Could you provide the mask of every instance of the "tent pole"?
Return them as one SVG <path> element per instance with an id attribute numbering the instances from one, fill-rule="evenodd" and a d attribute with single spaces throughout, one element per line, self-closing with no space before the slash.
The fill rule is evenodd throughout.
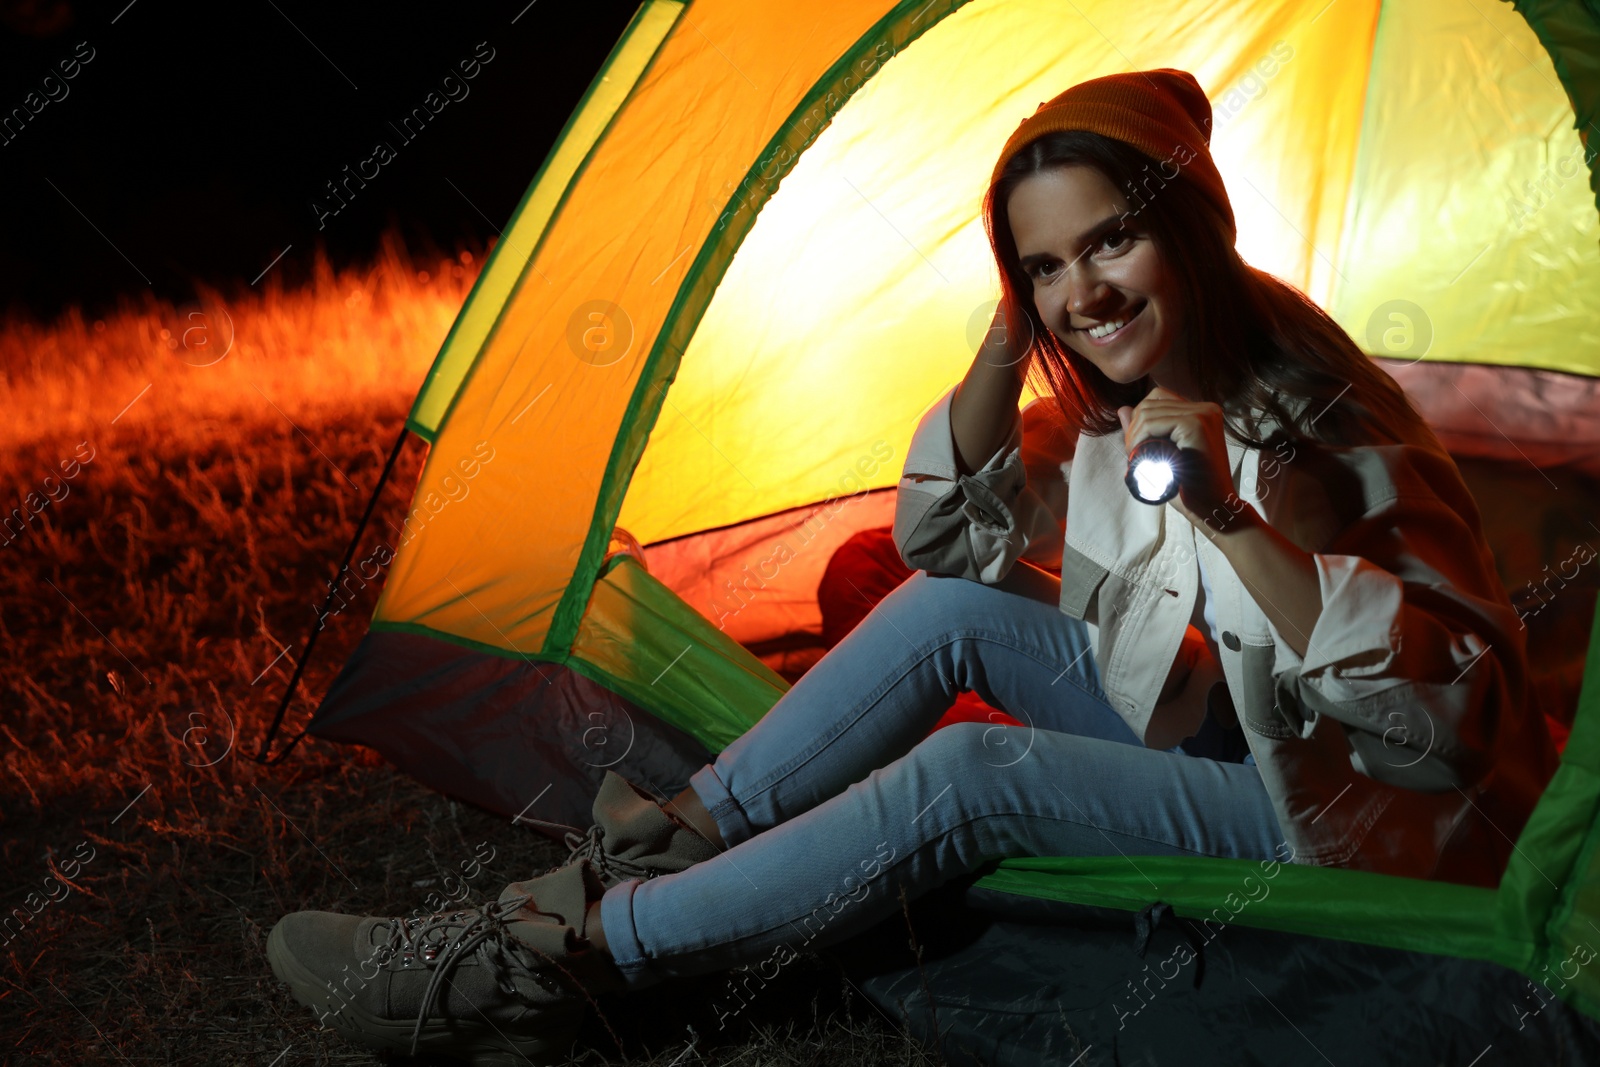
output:
<path id="1" fill-rule="evenodd" d="M 300 730 L 282 751 L 269 759 L 266 755 L 283 721 L 320 633 L 325 627 L 325 620 L 337 595 L 338 581 L 348 569 L 383 488 L 391 473 L 409 432 L 407 423 L 402 421 L 402 426 L 339 567 L 330 583 L 329 595 L 317 615 L 315 625 L 309 634 L 290 681 L 259 749 L 251 759 L 256 762 L 271 765 L 283 761 L 307 733 L 307 729 Z"/>

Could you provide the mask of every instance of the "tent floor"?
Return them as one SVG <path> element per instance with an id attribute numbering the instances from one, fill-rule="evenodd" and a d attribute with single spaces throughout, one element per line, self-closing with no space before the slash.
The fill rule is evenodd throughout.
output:
<path id="1" fill-rule="evenodd" d="M 905 912 L 849 941 L 825 950 L 866 995 L 931 1049 L 948 1064 L 1221 1067 L 1286 1064 L 1378 1064 L 1475 1066 L 1600 1064 L 1600 1025 L 1508 967 L 1233 925 L 1206 932 L 1169 912 L 1153 924 L 1142 959 L 1135 951 L 1135 917 L 1132 913 L 1064 904 L 970 888 L 970 876 L 913 902 L 908 911 L 923 953 L 920 973 L 909 947 Z"/>

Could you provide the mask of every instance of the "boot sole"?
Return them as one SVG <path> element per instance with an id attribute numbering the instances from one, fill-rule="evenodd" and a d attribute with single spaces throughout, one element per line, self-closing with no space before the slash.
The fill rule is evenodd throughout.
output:
<path id="1" fill-rule="evenodd" d="M 554 1033 L 534 1036 L 512 1036 L 488 1023 L 432 1018 L 421 1029 L 417 1047 L 420 1055 L 431 1052 L 468 1059 L 474 1067 L 512 1067 L 531 1063 L 539 1067 L 570 1062 L 569 1053 L 581 1023 L 581 1006 L 569 1021 L 554 1025 Z M 266 952 L 273 974 L 288 986 L 294 999 L 317 1014 L 318 1021 L 336 1031 L 343 1039 L 371 1048 L 387 1049 L 410 1053 L 415 1022 L 384 1019 L 330 995 L 325 983 L 290 954 L 276 925 L 268 937 Z"/>

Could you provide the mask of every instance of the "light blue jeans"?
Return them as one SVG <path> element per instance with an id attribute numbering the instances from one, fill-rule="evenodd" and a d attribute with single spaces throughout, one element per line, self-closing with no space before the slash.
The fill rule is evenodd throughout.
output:
<path id="1" fill-rule="evenodd" d="M 1282 834 L 1257 767 L 1146 748 L 1105 700 L 1086 624 L 1059 611 L 1059 580 L 1020 562 L 996 586 L 918 571 L 877 605 L 856 629 L 809 670 L 760 720 L 689 781 L 730 847 L 683 872 L 613 885 L 601 900 L 601 919 L 615 962 L 633 987 L 745 965 L 777 966 L 800 950 L 843 940 L 900 909 L 900 889 L 909 900 L 1001 856 L 1123 855 L 1136 867 L 1141 856 L 1186 854 L 1258 859 L 1281 858 Z M 960 722 L 927 734 L 964 689 L 1018 718 L 1025 727 Z"/>

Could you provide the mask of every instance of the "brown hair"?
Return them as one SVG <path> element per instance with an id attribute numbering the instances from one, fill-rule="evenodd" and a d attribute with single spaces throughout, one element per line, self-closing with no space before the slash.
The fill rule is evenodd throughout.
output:
<path id="1" fill-rule="evenodd" d="M 1041 135 L 1010 159 L 984 198 L 984 222 L 1000 271 L 1004 320 L 1031 336 L 1036 350 L 1028 373 L 1038 393 L 1052 395 L 1068 426 L 1097 437 L 1121 430 L 1116 408 L 1137 405 L 1154 384 L 1147 378 L 1120 385 L 1061 342 L 1042 322 L 1033 298 L 1033 282 L 1021 268 L 1006 209 L 1010 194 L 1024 178 L 1048 169 L 1076 165 L 1092 166 L 1128 197 L 1130 212 L 1148 227 L 1156 247 L 1177 275 L 1186 301 L 1183 344 L 1191 377 L 1204 395 L 1188 399 L 1219 403 L 1231 434 L 1251 448 L 1265 448 L 1248 417 L 1253 408 L 1268 413 L 1292 441 L 1344 445 L 1410 442 L 1433 436 L 1396 382 L 1365 355 L 1343 328 L 1293 285 L 1245 263 L 1233 246 L 1219 211 L 1183 176 L 1162 180 L 1158 162 L 1123 142 L 1082 130 Z M 1309 399 L 1296 420 L 1281 398 L 1298 397 Z"/>

